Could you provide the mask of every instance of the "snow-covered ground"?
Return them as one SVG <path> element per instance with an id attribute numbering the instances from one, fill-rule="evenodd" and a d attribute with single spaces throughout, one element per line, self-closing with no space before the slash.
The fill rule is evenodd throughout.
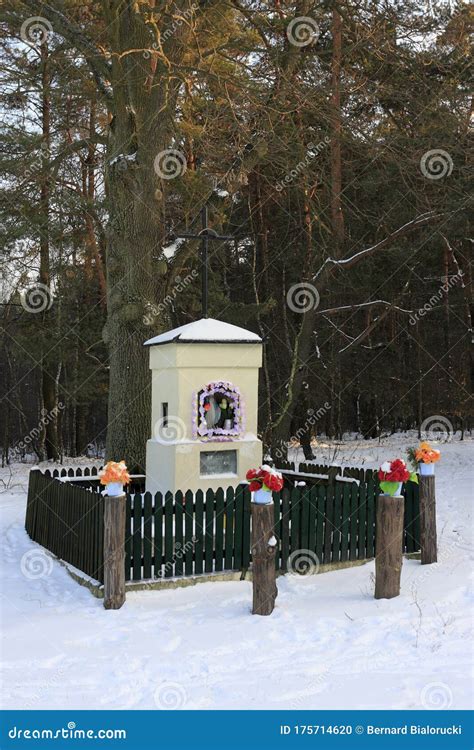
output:
<path id="1" fill-rule="evenodd" d="M 251 586 L 249 582 L 207 583 L 184 589 L 130 593 L 121 611 L 105 611 L 101 602 L 72 580 L 61 564 L 49 558 L 45 566 L 40 548 L 29 540 L 23 528 L 28 466 L 18 465 L 1 471 L 0 476 L 8 485 L 0 496 L 1 509 L 2 677 L 3 709 L 147 709 L 151 708 L 224 709 L 295 709 L 470 708 L 472 700 L 471 641 L 472 611 L 469 584 L 472 558 L 472 503 L 474 440 L 442 444 L 442 460 L 437 469 L 439 564 L 424 567 L 416 560 L 403 561 L 401 597 L 391 600 L 373 600 L 374 563 L 309 577 L 287 576 L 278 579 L 279 594 L 273 615 L 266 617 L 250 616 Z M 354 441 L 336 448 L 336 461 L 346 458 L 350 464 L 376 465 L 382 460 L 399 456 L 413 440 L 398 436 L 382 441 Z M 327 443 L 317 459 L 334 459 L 335 444 Z"/>

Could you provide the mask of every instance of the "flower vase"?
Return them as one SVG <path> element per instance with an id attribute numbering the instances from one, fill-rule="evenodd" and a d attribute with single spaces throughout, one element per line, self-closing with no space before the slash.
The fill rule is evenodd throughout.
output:
<path id="1" fill-rule="evenodd" d="M 111 497 L 116 497 L 120 496 L 124 494 L 123 488 L 123 484 L 119 482 L 109 482 L 106 486 L 106 494 Z"/>
<path id="2" fill-rule="evenodd" d="M 435 472 L 434 471 L 434 463 L 420 463 L 419 465 L 420 475 L 427 476 L 433 476 Z"/>
<path id="3" fill-rule="evenodd" d="M 398 496 L 402 496 L 402 493 L 403 483 L 397 483 L 397 485 L 394 492 L 392 493 L 387 491 L 383 492 L 382 493 L 382 494 L 393 497 Z"/>
<path id="4" fill-rule="evenodd" d="M 260 489 L 253 492 L 253 497 L 251 501 L 257 504 L 271 504 L 273 501 L 272 496 L 272 492 L 264 489 Z"/>

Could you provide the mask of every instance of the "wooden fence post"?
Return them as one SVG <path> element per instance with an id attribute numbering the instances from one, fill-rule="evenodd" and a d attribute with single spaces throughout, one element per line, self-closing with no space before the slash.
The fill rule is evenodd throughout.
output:
<path id="1" fill-rule="evenodd" d="M 419 475 L 420 529 L 421 564 L 429 564 L 437 562 L 437 542 L 436 519 L 435 484 L 435 475 Z"/>
<path id="2" fill-rule="evenodd" d="M 328 484 L 334 484 L 336 480 L 336 476 L 343 472 L 342 471 L 341 467 L 337 465 L 330 465 L 328 468 Z"/>
<path id="3" fill-rule="evenodd" d="M 276 581 L 275 556 L 277 544 L 274 535 L 274 507 L 273 502 L 267 505 L 252 503 L 251 507 L 252 527 L 252 567 L 253 589 L 253 604 L 252 613 L 265 616 L 272 613 L 278 592 Z M 274 540 L 275 544 L 268 544 Z"/>
<path id="4" fill-rule="evenodd" d="M 404 498 L 400 496 L 392 496 L 385 494 L 380 494 L 377 499 L 376 522 L 376 551 L 375 566 L 376 570 L 375 593 L 375 599 L 395 597 L 399 595 L 402 563 L 402 545 L 404 526 Z"/>
<path id="5" fill-rule="evenodd" d="M 104 609 L 120 609 L 125 601 L 125 532 L 126 510 L 126 494 L 112 497 L 106 494 L 104 498 Z"/>

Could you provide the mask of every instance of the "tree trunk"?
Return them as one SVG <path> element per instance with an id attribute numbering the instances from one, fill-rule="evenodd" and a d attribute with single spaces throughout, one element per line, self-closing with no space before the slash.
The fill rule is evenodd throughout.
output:
<path id="1" fill-rule="evenodd" d="M 104 496 L 104 609 L 119 609 L 125 603 L 125 531 L 126 509 L 126 494 L 116 497 Z"/>
<path id="2" fill-rule="evenodd" d="M 419 475 L 419 482 L 420 514 L 420 536 L 421 558 L 421 564 L 429 564 L 437 562 L 437 542 L 436 519 L 435 484 L 435 476 L 429 476 Z"/>
<path id="3" fill-rule="evenodd" d="M 115 169 L 110 178 L 111 189 L 110 200 L 114 202 L 116 219 L 109 228 L 107 264 L 107 299 L 108 317 L 103 336 L 108 346 L 110 368 L 106 454 L 108 460 L 125 460 L 132 471 L 144 472 L 146 444 L 151 435 L 150 415 L 151 411 L 151 381 L 148 358 L 144 343 L 154 332 L 145 322 L 147 318 L 147 304 L 157 304 L 156 279 L 157 272 L 152 259 L 160 237 L 156 207 L 145 205 L 146 188 L 143 184 L 148 178 L 136 165 L 127 165 L 127 169 Z M 153 174 L 153 165 L 148 165 Z"/>
<path id="4" fill-rule="evenodd" d="M 276 552 L 276 545 L 269 545 L 269 541 L 274 537 L 274 504 L 260 505 L 252 503 L 252 565 L 253 587 L 253 604 L 252 613 L 265 616 L 272 613 L 278 592 L 276 584 L 275 556 Z"/>
<path id="5" fill-rule="evenodd" d="M 332 14 L 332 26 L 333 48 L 331 63 L 331 82 L 332 94 L 331 143 L 331 220 L 334 245 L 332 252 L 336 258 L 340 257 L 344 236 L 344 222 L 341 202 L 342 180 L 341 151 L 341 134 L 342 130 L 340 85 L 341 80 L 342 44 L 342 26 L 340 13 L 334 8 Z"/>
<path id="6" fill-rule="evenodd" d="M 47 307 L 41 314 L 42 355 L 41 362 L 41 383 L 44 424 L 42 440 L 47 459 L 57 461 L 59 456 L 57 425 L 57 392 L 54 372 L 56 368 L 51 356 L 47 352 L 51 347 L 51 316 Z M 50 210 L 50 174 L 43 161 L 40 189 L 40 211 L 41 221 L 40 246 L 40 283 L 49 289 L 47 293 L 51 294 L 49 232 Z M 41 44 L 42 84 L 42 143 L 44 150 L 43 159 L 49 159 L 50 137 L 50 76 L 48 47 L 46 41 Z"/>
<path id="7" fill-rule="evenodd" d="M 376 523 L 376 557 L 375 562 L 376 572 L 375 595 L 376 599 L 395 597 L 399 595 L 402 563 L 402 548 L 404 513 L 404 497 L 381 494 L 377 500 Z"/>

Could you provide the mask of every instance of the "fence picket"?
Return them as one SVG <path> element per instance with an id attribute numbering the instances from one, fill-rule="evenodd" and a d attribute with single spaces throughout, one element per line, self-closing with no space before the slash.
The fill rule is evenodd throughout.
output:
<path id="1" fill-rule="evenodd" d="M 317 507 L 317 487 L 310 487 L 307 497 L 308 499 L 308 507 L 309 511 L 308 518 L 308 549 L 316 555 L 316 529 Z"/>
<path id="2" fill-rule="evenodd" d="M 175 501 L 174 505 L 175 509 L 175 540 L 174 544 L 175 564 L 175 576 L 183 576 L 184 558 L 183 530 L 184 514 L 184 497 L 182 492 L 178 491 L 175 496 Z"/>
<path id="3" fill-rule="evenodd" d="M 342 483 L 336 483 L 334 493 L 334 510 L 332 551 L 331 562 L 336 562 L 340 561 L 341 545 L 342 507 Z"/>
<path id="4" fill-rule="evenodd" d="M 361 482 L 359 486 L 359 495 L 358 518 L 358 541 L 357 543 L 358 559 L 364 559 L 367 557 L 366 550 L 366 542 L 367 530 L 366 526 L 367 510 L 367 488 L 365 483 Z"/>
<path id="5" fill-rule="evenodd" d="M 300 504 L 301 502 L 301 509 L 300 518 L 301 524 L 300 537 L 301 549 L 306 550 L 310 549 L 309 544 L 309 513 L 310 509 L 309 504 L 309 487 L 302 487 Z"/>
<path id="6" fill-rule="evenodd" d="M 324 564 L 329 564 L 331 561 L 332 545 L 332 538 L 334 527 L 334 485 L 328 485 L 326 489 L 325 520 L 324 536 L 323 555 L 323 560 Z"/>
<path id="7" fill-rule="evenodd" d="M 153 548 L 153 561 L 154 577 L 158 579 L 162 577 L 163 549 L 163 498 L 162 493 L 159 492 L 154 495 L 154 510 L 153 514 L 154 518 L 153 527 L 154 527 Z"/>
<path id="8" fill-rule="evenodd" d="M 214 494 L 212 490 L 207 490 L 205 498 L 205 573 L 212 572 L 213 568 L 213 541 L 214 519 Z"/>
<path id="9" fill-rule="evenodd" d="M 153 519 L 152 496 L 148 491 L 143 498 L 143 514 L 144 518 L 143 523 L 143 577 L 149 580 L 152 576 L 152 558 L 153 536 Z"/>
<path id="10" fill-rule="evenodd" d="M 348 558 L 349 539 L 350 517 L 350 505 L 351 485 L 346 483 L 343 484 L 342 507 L 341 540 L 340 555 L 340 560 L 345 562 Z"/>
<path id="11" fill-rule="evenodd" d="M 357 513 L 359 498 L 359 485 L 353 483 L 350 489 L 350 531 L 349 554 L 349 560 L 357 560 L 357 521 L 358 523 Z"/>
<path id="12" fill-rule="evenodd" d="M 215 571 L 222 571 L 224 563 L 224 509 L 225 505 L 224 500 L 224 490 L 220 488 L 216 491 L 215 502 Z"/>
<path id="13" fill-rule="evenodd" d="M 324 557 L 324 544 L 326 509 L 327 487 L 320 485 L 315 488 L 316 492 L 315 496 L 316 500 L 316 515 L 315 519 L 316 527 L 316 544 L 315 549 L 318 559 L 322 564 Z"/>
<path id="14" fill-rule="evenodd" d="M 376 501 L 377 487 L 372 478 L 367 483 L 367 544 L 366 553 L 368 558 L 374 557 L 375 551 L 375 515 Z"/>
<path id="15" fill-rule="evenodd" d="M 165 564 L 164 573 L 164 577 L 168 578 L 173 576 L 173 555 L 174 551 L 173 536 L 174 504 L 173 494 L 170 492 L 165 493 L 164 510 L 164 527 L 164 558 Z"/>
<path id="16" fill-rule="evenodd" d="M 280 522 L 281 514 L 281 496 L 280 492 L 273 493 L 274 511 L 274 533 L 277 539 L 277 544 L 275 558 L 275 567 L 277 571 L 280 568 L 281 564 L 281 520 Z"/>
<path id="17" fill-rule="evenodd" d="M 239 485 L 236 490 L 235 495 L 234 533 L 234 568 L 240 570 L 242 566 L 243 522 L 243 506 L 244 502 L 243 491 L 243 486 Z"/>
<path id="18" fill-rule="evenodd" d="M 194 543 L 194 531 L 193 527 L 194 515 L 194 496 L 191 491 L 187 491 L 185 495 L 185 571 L 185 575 L 192 575 L 193 571 Z"/>
<path id="19" fill-rule="evenodd" d="M 132 508 L 131 510 L 132 503 L 131 496 L 127 494 L 126 499 L 126 511 L 125 534 L 125 580 L 129 581 L 131 578 L 132 544 L 132 529 L 131 524 Z"/>
<path id="20" fill-rule="evenodd" d="M 243 524 L 242 535 L 242 567 L 244 570 L 248 568 L 250 564 L 250 549 L 251 545 L 250 536 L 251 514 L 251 493 L 245 485 L 243 495 L 243 515 L 242 520 Z"/>
<path id="21" fill-rule="evenodd" d="M 300 536 L 300 502 L 301 492 L 296 488 L 291 491 L 291 505 L 290 518 L 291 522 L 290 533 L 290 540 L 291 554 L 296 551 L 301 549 Z"/>
<path id="22" fill-rule="evenodd" d="M 142 499 L 140 493 L 133 494 L 133 509 L 132 520 L 133 524 L 132 543 L 132 568 L 133 580 L 141 580 L 142 576 Z"/>
<path id="23" fill-rule="evenodd" d="M 195 534 L 196 538 L 195 547 L 195 573 L 200 575 L 203 571 L 203 560 L 204 546 L 203 542 L 204 526 L 204 500 L 202 490 L 197 490 L 195 498 Z"/>
<path id="24" fill-rule="evenodd" d="M 290 493 L 288 489 L 284 488 L 281 495 L 281 506 L 282 510 L 281 517 L 281 568 L 285 573 L 287 570 L 287 564 L 290 553 Z"/>
<path id="25" fill-rule="evenodd" d="M 234 525 L 234 504 L 235 506 L 234 497 L 235 493 L 233 487 L 229 487 L 226 492 L 225 501 L 225 538 L 224 542 L 225 548 L 225 555 L 224 564 L 226 569 L 231 570 L 233 567 L 233 561 L 234 547 L 233 543 Z"/>

